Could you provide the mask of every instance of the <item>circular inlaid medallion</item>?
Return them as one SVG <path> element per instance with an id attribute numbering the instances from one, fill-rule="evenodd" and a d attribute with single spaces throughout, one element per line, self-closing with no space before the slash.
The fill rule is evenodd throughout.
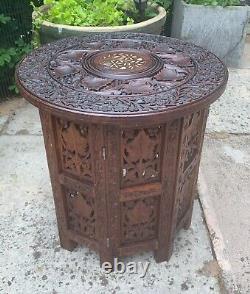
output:
<path id="1" fill-rule="evenodd" d="M 99 77 L 121 79 L 141 78 L 142 77 L 151 76 L 158 72 L 162 68 L 164 64 L 162 60 L 156 55 L 147 51 L 131 50 L 133 49 L 128 50 L 116 49 L 118 50 L 103 51 L 95 52 L 89 55 L 84 59 L 83 66 L 89 73 L 95 75 Z"/>
<path id="2" fill-rule="evenodd" d="M 185 83 L 193 77 L 196 71 L 196 67 L 191 57 L 182 52 L 177 52 L 171 49 L 165 48 L 165 51 L 161 48 L 141 48 L 143 49 L 125 48 L 125 41 L 117 44 L 113 42 L 113 49 L 105 48 L 105 45 L 98 48 L 98 43 L 93 43 L 88 47 L 76 48 L 72 47 L 61 51 L 51 58 L 48 70 L 51 77 L 62 85 L 70 88 L 75 91 L 94 92 L 100 95 L 116 96 L 141 95 L 145 94 L 149 95 L 162 92 Z M 137 44 L 132 43 L 135 47 Z"/>

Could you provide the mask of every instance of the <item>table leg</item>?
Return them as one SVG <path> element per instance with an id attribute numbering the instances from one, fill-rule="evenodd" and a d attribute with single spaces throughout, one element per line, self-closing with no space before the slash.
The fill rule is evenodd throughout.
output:
<path id="1" fill-rule="evenodd" d="M 62 186 L 59 182 L 59 172 L 57 156 L 56 147 L 56 143 L 54 135 L 55 125 L 54 127 L 52 116 L 48 113 L 40 110 L 40 116 L 43 132 L 45 146 L 47 158 L 48 165 L 51 179 L 52 188 L 56 212 L 58 227 L 60 242 L 62 248 L 72 251 L 77 245 L 77 243 L 73 241 L 68 237 L 67 232 L 66 206 L 63 196 Z"/>
<path id="2" fill-rule="evenodd" d="M 186 220 L 183 226 L 184 229 L 186 230 L 190 227 L 192 218 L 193 206 L 194 203 L 195 191 L 197 191 L 197 183 L 199 171 L 200 162 L 201 158 L 201 154 L 204 140 L 205 132 L 207 120 L 209 113 L 209 108 L 207 108 L 203 110 L 202 115 L 201 128 L 199 141 L 200 143 L 198 150 L 199 148 L 197 167 L 196 165 L 194 175 L 193 180 L 194 178 L 192 189 L 192 193 L 191 198 L 192 196 L 191 206 Z"/>
<path id="3" fill-rule="evenodd" d="M 176 183 L 179 160 L 179 155 L 180 151 L 178 145 L 179 147 L 179 138 L 181 131 L 181 120 L 175 120 L 166 124 L 165 128 L 164 151 L 162 165 L 162 193 L 160 201 L 160 208 L 158 236 L 158 248 L 155 252 L 155 259 L 157 262 L 168 261 L 172 255 L 175 230 L 177 214 L 177 198 Z"/>

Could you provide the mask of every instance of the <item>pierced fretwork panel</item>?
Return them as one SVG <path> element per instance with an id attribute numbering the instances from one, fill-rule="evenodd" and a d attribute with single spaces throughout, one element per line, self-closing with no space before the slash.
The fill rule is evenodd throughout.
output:
<path id="1" fill-rule="evenodd" d="M 96 221 L 95 202 L 94 198 L 83 193 L 72 189 L 65 188 L 65 194 L 67 205 L 68 225 L 69 229 L 75 232 L 80 235 L 93 239 L 96 239 Z"/>
<path id="2" fill-rule="evenodd" d="M 121 230 L 122 242 L 123 244 L 149 240 L 157 238 L 158 222 L 159 197 L 146 197 L 148 198 L 124 202 L 121 203 Z"/>
<path id="3" fill-rule="evenodd" d="M 121 158 L 122 178 L 121 182 L 123 187 L 130 186 L 152 182 L 159 180 L 160 176 L 160 169 L 161 147 L 162 132 L 163 126 L 158 127 L 143 129 L 126 129 L 122 130 L 121 135 Z"/>
<path id="4" fill-rule="evenodd" d="M 184 118 L 182 147 L 181 152 L 180 173 L 178 181 L 178 193 L 179 197 L 178 206 L 178 212 L 177 223 L 180 221 L 190 207 L 192 199 L 194 175 L 195 170 L 199 161 L 201 142 L 200 143 L 203 123 L 203 111 L 200 111 Z"/>
<path id="5" fill-rule="evenodd" d="M 71 122 L 66 121 L 61 119 L 56 119 L 57 131 L 57 135 L 59 142 L 60 153 L 62 169 L 67 172 L 84 178 L 91 179 L 92 175 L 92 168 L 91 159 L 89 127 L 86 125 L 81 124 L 81 125 Z"/>

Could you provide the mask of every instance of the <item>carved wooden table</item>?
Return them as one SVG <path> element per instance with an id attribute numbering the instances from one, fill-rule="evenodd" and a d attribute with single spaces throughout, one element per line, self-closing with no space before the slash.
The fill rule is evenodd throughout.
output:
<path id="1" fill-rule="evenodd" d="M 71 251 L 77 244 L 84 244 L 100 252 L 101 262 L 108 261 L 112 262 L 114 257 L 130 255 L 139 251 L 154 250 L 158 262 L 170 259 L 175 233 L 181 228 L 188 228 L 191 221 L 194 194 L 205 127 L 209 105 L 223 93 L 226 85 L 228 74 L 225 67 L 217 57 L 201 48 L 181 41 L 160 36 L 137 34 L 119 34 L 95 35 L 81 39 L 73 38 L 59 41 L 36 50 L 23 60 L 16 72 L 16 78 L 22 95 L 33 104 L 39 108 L 56 208 L 61 246 Z"/>

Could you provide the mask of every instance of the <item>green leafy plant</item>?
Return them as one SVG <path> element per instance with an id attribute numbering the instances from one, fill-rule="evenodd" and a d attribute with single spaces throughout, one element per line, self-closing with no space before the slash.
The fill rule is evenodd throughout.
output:
<path id="1" fill-rule="evenodd" d="M 15 45 L 14 47 L 4 48 L 0 48 L 0 68 L 4 66 L 8 66 L 10 68 L 14 68 L 14 67 L 16 64 L 23 56 L 31 51 L 31 45 L 26 43 L 20 38 L 18 41 L 15 41 Z"/>
<path id="2" fill-rule="evenodd" d="M 32 48 L 31 45 L 26 43 L 20 38 L 19 40 L 15 41 L 15 46 L 7 48 L 0 48 L 0 69 L 1 73 L 0 78 L 6 74 L 11 73 L 12 77 L 11 79 L 11 83 L 8 87 L 9 90 L 18 93 L 16 86 L 15 86 L 13 73 L 16 65 L 21 59 L 23 56 L 30 52 Z"/>
<path id="3" fill-rule="evenodd" d="M 14 80 L 14 73 L 16 65 L 24 55 L 28 53 L 31 49 L 30 40 L 31 42 L 32 16 L 32 8 L 30 4 L 30 0 L 10 0 L 6 1 L 1 1 L 0 26 L 0 34 L 1 38 L 0 47 L 0 97 L 4 98 L 9 95 L 8 89 L 15 92 L 17 91 Z"/>
<path id="4" fill-rule="evenodd" d="M 34 10 L 33 25 L 33 44 L 36 49 L 40 44 L 39 32 L 43 21 L 48 21 L 56 24 L 60 24 L 76 26 L 116 26 L 133 24 L 145 20 L 149 19 L 157 15 L 157 11 L 156 6 L 161 4 L 167 7 L 171 0 L 153 0 L 149 1 L 149 4 L 145 11 L 143 20 L 135 5 L 134 0 L 43 0 L 44 5 L 41 7 L 36 7 L 35 2 L 31 2 Z"/>
<path id="5" fill-rule="evenodd" d="M 239 0 L 185 0 L 186 3 L 191 4 L 205 5 L 210 6 L 224 6 L 222 7 L 229 6 L 236 6 L 241 4 L 241 1 Z"/>
<path id="6" fill-rule="evenodd" d="M 0 14 L 0 24 L 5 24 L 7 23 L 12 19 L 8 16 L 3 15 L 5 14 Z"/>
<path id="7" fill-rule="evenodd" d="M 167 10 L 168 10 L 168 9 L 171 5 L 173 2 L 173 0 L 154 0 L 150 2 L 155 3 L 163 7 Z"/>
<path id="8" fill-rule="evenodd" d="M 46 20 L 55 23 L 60 24 L 64 24 L 76 26 L 112 26 L 126 24 L 130 24 L 134 22 L 127 12 L 131 12 L 132 13 L 135 9 L 134 4 L 132 0 L 127 1 L 121 0 L 44 0 L 44 4 L 47 5 L 47 11 L 43 11 L 42 16 L 43 20 Z"/>
<path id="9" fill-rule="evenodd" d="M 36 21 L 35 26 L 37 27 L 45 20 L 53 23 L 77 26 L 115 26 L 132 24 L 140 21 L 140 17 L 133 0 L 44 0 L 44 5 L 43 9 L 36 9 Z M 146 19 L 156 16 L 156 9 L 150 5 L 149 5 L 145 13 L 145 19 Z M 169 2 L 169 0 L 153 0 L 152 3 L 165 2 Z"/>

